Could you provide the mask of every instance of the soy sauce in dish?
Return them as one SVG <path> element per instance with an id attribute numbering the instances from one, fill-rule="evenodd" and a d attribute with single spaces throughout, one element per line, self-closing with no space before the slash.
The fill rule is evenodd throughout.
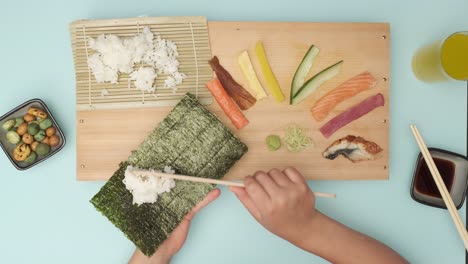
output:
<path id="1" fill-rule="evenodd" d="M 438 198 L 442 198 L 436 184 L 434 181 L 430 171 L 424 159 L 419 162 L 416 172 L 416 177 L 415 186 L 417 191 L 424 194 Z M 448 191 L 450 192 L 454 181 L 455 165 L 454 163 L 448 160 L 437 158 L 433 158 L 435 164 L 438 169 L 443 181 L 446 186 Z"/>

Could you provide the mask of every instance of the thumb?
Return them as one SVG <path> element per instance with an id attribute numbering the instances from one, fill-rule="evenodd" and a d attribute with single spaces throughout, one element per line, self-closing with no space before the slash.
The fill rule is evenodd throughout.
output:
<path id="1" fill-rule="evenodd" d="M 207 196 L 200 202 L 186 215 L 184 219 L 186 219 L 189 221 L 193 220 L 192 219 L 195 215 L 197 213 L 213 201 L 218 198 L 221 192 L 220 193 L 220 189 L 216 188 L 215 188 L 207 194 Z"/>
<path id="2" fill-rule="evenodd" d="M 233 192 L 239 200 L 254 218 L 258 221 L 259 221 L 260 217 L 260 213 L 258 209 L 253 201 L 243 187 L 235 187 L 231 186 L 230 188 L 229 186 L 229 190 Z"/>
<path id="3" fill-rule="evenodd" d="M 128 263 L 129 264 L 145 264 L 150 263 L 150 258 L 145 255 L 138 249 L 136 249 L 134 253 Z"/>

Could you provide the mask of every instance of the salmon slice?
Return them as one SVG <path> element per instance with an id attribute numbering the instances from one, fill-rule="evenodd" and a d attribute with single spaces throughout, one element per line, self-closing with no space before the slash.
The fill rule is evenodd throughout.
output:
<path id="1" fill-rule="evenodd" d="M 323 96 L 323 97 L 316 101 L 311 110 L 313 117 L 318 121 L 323 120 L 335 107 L 337 105 L 343 101 L 356 95 L 361 92 L 375 86 L 376 80 L 368 71 L 361 73 L 344 82 Z"/>

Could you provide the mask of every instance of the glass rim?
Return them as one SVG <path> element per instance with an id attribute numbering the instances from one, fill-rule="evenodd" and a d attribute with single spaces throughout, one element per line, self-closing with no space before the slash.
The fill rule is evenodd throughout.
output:
<path id="1" fill-rule="evenodd" d="M 457 79 L 451 76 L 446 70 L 443 66 L 442 61 L 442 48 L 448 39 L 457 34 L 461 34 L 460 33 L 464 34 L 468 36 L 468 31 L 458 31 L 453 33 L 452 33 L 446 37 L 441 41 L 440 40 L 439 48 L 440 52 L 439 53 L 439 59 L 440 61 L 439 66 L 442 70 L 443 75 L 450 80 L 459 81 L 468 81 L 468 76 L 467 79 Z"/>

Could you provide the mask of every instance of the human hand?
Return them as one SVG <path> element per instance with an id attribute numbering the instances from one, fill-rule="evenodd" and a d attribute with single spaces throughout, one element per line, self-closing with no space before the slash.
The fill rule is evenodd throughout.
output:
<path id="1" fill-rule="evenodd" d="M 376 240 L 347 227 L 342 224 L 315 210 L 315 199 L 303 176 L 295 168 L 287 168 L 282 172 L 276 169 L 272 169 L 267 173 L 260 171 L 255 173 L 253 177 L 249 176 L 244 179 L 245 188 L 237 187 L 229 187 L 235 194 L 256 220 L 268 230 L 282 238 L 303 249 L 327 260 L 332 263 L 409 263 L 403 258 L 390 248 Z"/>
<path id="2" fill-rule="evenodd" d="M 171 259 L 182 247 L 187 237 L 191 221 L 197 212 L 219 197 L 220 193 L 220 189 L 214 189 L 199 203 L 186 215 L 182 221 L 163 243 L 159 247 L 155 253 L 150 257 L 145 256 L 141 251 L 137 249 L 130 260 L 128 264 L 164 264 L 169 263 Z"/>
<path id="3" fill-rule="evenodd" d="M 239 187 L 230 187 L 230 189 L 247 209 L 253 217 L 269 231 L 287 240 L 296 245 L 300 245 L 307 235 L 304 232 L 305 228 L 313 225 L 314 217 L 318 213 L 315 209 L 315 198 L 313 193 L 309 188 L 303 176 L 295 168 L 287 168 L 282 172 L 277 169 L 273 169 L 266 173 L 262 171 L 256 172 L 253 176 L 249 176 L 244 179 L 245 188 Z"/>

